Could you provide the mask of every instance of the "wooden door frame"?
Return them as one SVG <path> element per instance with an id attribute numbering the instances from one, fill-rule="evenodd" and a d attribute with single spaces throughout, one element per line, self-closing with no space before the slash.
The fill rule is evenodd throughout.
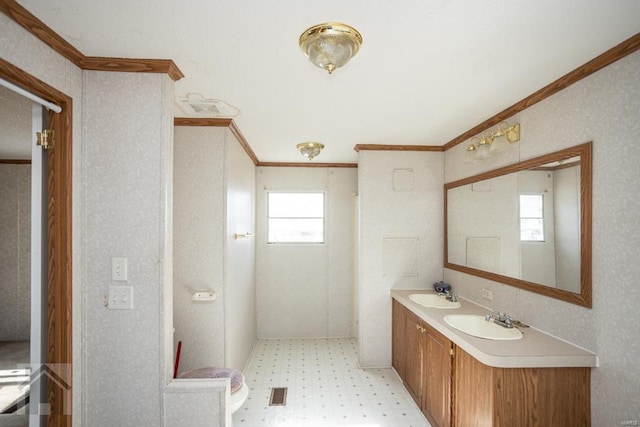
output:
<path id="1" fill-rule="evenodd" d="M 47 373 L 48 382 L 46 394 L 50 409 L 50 414 L 47 419 L 47 426 L 71 426 L 72 421 L 72 295 L 72 98 L 1 58 L 0 59 L 0 77 L 42 98 L 59 105 L 62 109 L 61 114 L 50 113 L 49 127 L 55 131 L 55 148 L 49 152 L 47 224 L 48 236 L 47 249 L 48 253 L 47 278 L 47 336 L 46 363 L 65 366 L 64 378 L 54 378 Z"/>

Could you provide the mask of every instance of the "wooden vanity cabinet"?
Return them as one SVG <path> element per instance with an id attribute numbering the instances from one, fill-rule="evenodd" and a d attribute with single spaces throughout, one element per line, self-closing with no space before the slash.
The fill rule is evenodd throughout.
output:
<path id="1" fill-rule="evenodd" d="M 403 379 L 407 389 L 420 408 L 422 407 L 423 369 L 424 336 L 422 322 L 418 317 L 407 311 L 406 316 L 405 341 L 405 375 Z"/>
<path id="2" fill-rule="evenodd" d="M 455 426 L 464 427 L 471 426 L 486 427 L 538 426 L 543 427 L 590 426 L 590 367 L 532 368 L 495 368 L 483 364 L 457 346 L 398 302 L 393 299 L 393 366 L 403 381 L 405 386 L 433 427 Z"/>
<path id="3" fill-rule="evenodd" d="M 427 324 L 426 329 L 425 355 L 423 364 L 424 374 L 424 387 L 422 407 L 422 411 L 429 420 L 432 426 L 450 426 L 451 404 L 452 361 L 453 351 L 453 343 L 441 334 Z"/>
<path id="4" fill-rule="evenodd" d="M 452 342 L 431 327 L 393 299 L 393 347 L 392 356 L 393 365 L 409 393 L 430 422 L 433 427 L 450 426 L 451 366 Z"/>
<path id="5" fill-rule="evenodd" d="M 453 383 L 453 425 L 458 426 L 498 427 L 525 426 L 557 427 L 574 426 L 590 426 L 590 367 L 542 368 L 495 368 L 483 364 L 461 349 L 457 348 L 454 363 L 455 379 Z"/>
<path id="6" fill-rule="evenodd" d="M 406 313 L 406 309 L 394 299 L 392 307 L 392 365 L 396 372 L 403 380 L 405 376 L 405 343 Z"/>

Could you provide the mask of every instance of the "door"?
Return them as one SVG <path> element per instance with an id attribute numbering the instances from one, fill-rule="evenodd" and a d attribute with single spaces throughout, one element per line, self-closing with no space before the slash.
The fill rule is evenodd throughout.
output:
<path id="1" fill-rule="evenodd" d="M 32 108 L 31 179 L 31 330 L 30 351 L 31 379 L 29 427 L 38 427 L 45 424 L 47 411 L 42 411 L 41 406 L 46 403 L 46 384 L 41 379 L 43 373 L 41 369 L 47 361 L 46 348 L 47 308 L 47 219 L 47 184 L 48 159 L 47 152 L 38 145 L 36 135 L 44 130 L 48 123 L 46 110 L 39 104 L 34 102 Z"/>
<path id="2" fill-rule="evenodd" d="M 450 426 L 451 402 L 452 342 L 434 329 L 427 325 L 425 335 L 426 339 L 425 348 L 424 371 L 425 384 L 424 388 L 423 411 L 431 423 L 435 427 Z"/>
<path id="3" fill-rule="evenodd" d="M 49 412 L 47 419 L 48 425 L 70 427 L 72 423 L 72 296 L 72 176 L 72 132 L 73 114 L 71 97 L 6 61 L 0 57 L 0 85 L 5 87 L 47 107 L 56 113 L 50 113 L 50 127 L 56 131 L 55 149 L 50 151 L 47 157 L 48 166 L 47 170 L 48 182 L 45 187 L 48 191 L 46 224 L 48 232 L 46 275 L 49 292 L 47 296 L 47 326 L 41 331 L 47 338 L 46 350 L 48 367 L 55 368 L 56 372 L 44 372 L 44 381 L 54 384 L 47 391 L 47 406 L 43 407 Z"/>
<path id="4" fill-rule="evenodd" d="M 392 321 L 392 366 L 400 377 L 404 380 L 406 375 L 406 367 L 405 363 L 406 359 L 405 349 L 406 337 L 405 339 L 406 327 L 406 311 L 403 306 L 394 299 L 392 307 L 393 316 Z"/>
<path id="5" fill-rule="evenodd" d="M 42 354 L 45 348 L 43 323 L 46 319 L 46 307 L 42 303 L 46 298 L 46 278 L 47 264 L 46 243 L 46 203 L 42 203 L 44 194 L 43 178 L 46 174 L 46 158 L 35 144 L 35 132 L 43 129 L 46 119 L 42 106 L 5 87 L 0 87 L 0 185 L 0 222 L 3 226 L 0 232 L 0 268 L 3 273 L 0 285 L 0 354 L 5 356 L 0 358 L 0 425 L 6 424 L 18 426 L 41 426 L 40 416 L 28 416 L 37 408 L 45 395 L 40 385 L 31 386 L 29 374 L 38 375 L 39 367 L 46 359 Z"/>
<path id="6" fill-rule="evenodd" d="M 424 344 L 424 328 L 421 321 L 418 317 L 407 311 L 405 334 L 406 341 L 405 378 L 405 384 L 412 397 L 417 403 L 418 407 L 422 407 L 421 402 L 422 390 L 422 379 L 423 353 L 422 349 Z"/>

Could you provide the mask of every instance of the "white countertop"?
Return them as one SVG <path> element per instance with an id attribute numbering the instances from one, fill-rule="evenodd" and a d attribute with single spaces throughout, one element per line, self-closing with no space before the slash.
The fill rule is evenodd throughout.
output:
<path id="1" fill-rule="evenodd" d="M 598 363 L 597 355 L 582 348 L 545 333 L 532 327 L 519 329 L 523 332 L 523 337 L 518 340 L 501 341 L 478 338 L 464 333 L 448 325 L 443 318 L 449 314 L 464 314 L 485 315 L 490 311 L 459 296 L 460 307 L 456 309 L 449 309 L 427 308 L 409 300 L 409 294 L 435 293 L 431 290 L 413 290 L 391 290 L 391 297 L 396 300 L 413 313 L 479 361 L 486 365 L 499 368 L 533 368 L 556 367 L 596 367 Z"/>

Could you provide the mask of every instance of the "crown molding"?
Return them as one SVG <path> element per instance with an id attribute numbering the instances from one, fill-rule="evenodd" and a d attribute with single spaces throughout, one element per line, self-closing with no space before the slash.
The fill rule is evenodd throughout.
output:
<path id="1" fill-rule="evenodd" d="M 81 68 L 86 56 L 56 33 L 49 27 L 33 15 L 25 8 L 13 0 L 0 0 L 0 11 L 50 47 L 55 51 L 76 65 Z"/>
<path id="2" fill-rule="evenodd" d="M 172 60 L 148 59 L 115 58 L 103 57 L 85 57 L 82 63 L 82 68 L 86 70 L 128 72 L 155 73 L 161 73 L 168 74 L 173 81 L 177 81 L 184 77 L 184 75 Z"/>
<path id="3" fill-rule="evenodd" d="M 175 81 L 185 77 L 173 61 L 169 60 L 87 57 L 26 9 L 14 0 L 0 0 L 0 11 L 19 25 L 46 44 L 63 57 L 67 59 L 80 68 L 86 70 L 153 73 L 166 73 Z"/>
<path id="4" fill-rule="evenodd" d="M 496 125 L 516 114 L 553 95 L 588 76 L 640 49 L 640 32 L 579 67 L 542 88 L 525 98 L 469 130 L 443 145 L 444 151 L 448 150 L 491 127 Z"/>
<path id="5" fill-rule="evenodd" d="M 365 144 L 358 144 L 353 147 L 356 152 L 369 150 L 376 151 L 422 151 L 435 152 L 444 151 L 443 146 L 416 145 L 407 145 Z"/>
<path id="6" fill-rule="evenodd" d="M 242 133 L 233 120 L 229 118 L 182 118 L 176 117 L 174 120 L 174 126 L 199 126 L 222 127 L 227 127 L 237 139 L 239 143 L 256 166 L 259 165 L 260 161 L 255 154 Z"/>
<path id="7" fill-rule="evenodd" d="M 297 162 L 259 162 L 256 166 L 265 167 L 295 167 L 318 168 L 357 168 L 359 164 L 355 163 L 329 163 Z"/>
<path id="8" fill-rule="evenodd" d="M 369 144 L 358 144 L 353 147 L 356 152 L 368 150 L 385 151 L 446 151 L 489 128 L 549 97 L 586 77 L 640 49 L 640 32 L 518 102 L 481 123 L 441 146 Z M 155 73 L 167 73 L 175 82 L 185 76 L 172 60 L 87 57 L 14 0 L 0 0 L 0 11 L 64 57 L 79 67 L 86 70 Z M 235 124 L 231 119 L 201 119 L 205 120 L 227 120 L 226 124 L 180 124 L 176 122 L 176 126 L 228 126 L 236 136 L 247 153 L 257 166 L 261 163 Z M 269 166 L 276 163 L 263 162 L 262 166 Z M 277 163 L 278 164 L 296 165 L 299 163 Z M 202 120 L 200 119 L 179 119 L 183 120 Z"/>

